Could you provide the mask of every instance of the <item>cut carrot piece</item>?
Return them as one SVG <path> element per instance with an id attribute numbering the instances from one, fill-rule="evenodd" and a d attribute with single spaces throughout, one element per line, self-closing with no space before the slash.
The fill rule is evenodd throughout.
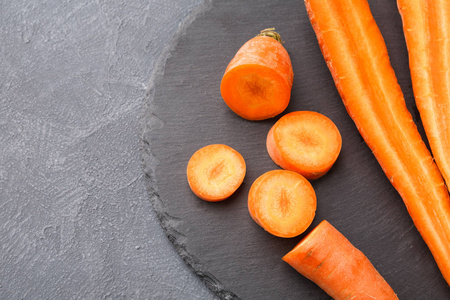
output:
<path id="1" fill-rule="evenodd" d="M 293 81 L 293 70 L 289 55 L 281 43 L 281 37 L 271 29 L 267 29 L 262 31 L 260 35 L 251 39 L 244 44 L 238 51 L 227 67 L 221 82 L 221 93 L 224 100 L 231 110 L 243 118 L 250 120 L 261 120 L 273 117 L 284 111 L 289 103 Z"/>
<path id="2" fill-rule="evenodd" d="M 285 261 L 300 273 L 315 283 L 335 300 L 362 299 L 398 299 L 397 295 L 364 254 L 356 248 L 336 229 L 331 224 L 324 220 L 315 228 L 292 250 L 282 258 Z"/>
<path id="3" fill-rule="evenodd" d="M 450 0 L 435 0 L 431 1 L 417 0 L 397 0 L 398 6 L 403 22 L 404 33 L 409 54 L 409 63 L 415 99 L 428 140 L 437 165 L 446 182 L 448 188 L 450 188 L 450 62 Z"/>
<path id="4" fill-rule="evenodd" d="M 295 172 L 284 170 L 273 170 L 265 173 L 255 180 L 250 189 L 248 197 L 248 207 L 250 215 L 254 221 L 268 232 L 276 236 L 286 238 L 294 237 L 304 232 L 312 222 L 314 218 L 317 204 L 315 192 L 309 181 L 299 174 Z"/>
<path id="5" fill-rule="evenodd" d="M 323 54 L 345 106 L 362 136 L 374 154 L 390 181 L 400 194 L 414 223 L 430 250 L 445 279 L 450 283 L 450 199 L 442 177 L 418 131 L 406 106 L 404 98 L 389 59 L 385 43 L 366 0 L 306 0 L 305 4 Z"/>
<path id="6" fill-rule="evenodd" d="M 196 151 L 189 160 L 187 167 L 187 177 L 189 185 L 194 194 L 200 198 L 207 201 L 214 202 L 223 200 L 231 196 L 238 188 L 242 184 L 246 171 L 246 165 L 242 155 L 232 148 L 226 145 L 220 144 L 213 144 L 202 148 Z"/>
<path id="7" fill-rule="evenodd" d="M 316 179 L 326 174 L 335 162 L 340 152 L 342 144 L 342 139 L 339 130 L 331 120 L 325 116 L 319 113 L 310 111 L 296 111 L 283 116 L 273 125 L 268 134 L 266 144 L 269 155 L 275 163 L 284 169 L 294 171 L 299 173 L 308 179 Z"/>

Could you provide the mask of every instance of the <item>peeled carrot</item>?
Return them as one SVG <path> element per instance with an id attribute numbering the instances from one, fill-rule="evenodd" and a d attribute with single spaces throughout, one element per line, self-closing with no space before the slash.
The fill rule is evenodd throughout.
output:
<path id="1" fill-rule="evenodd" d="M 187 177 L 189 186 L 195 195 L 206 201 L 215 202 L 223 200 L 231 196 L 238 188 L 242 184 L 246 171 L 246 165 L 242 155 L 232 148 L 226 145 L 220 144 L 213 144 L 204 147 L 196 151 L 191 157 L 187 166 Z"/>
<path id="2" fill-rule="evenodd" d="M 404 33 L 409 54 L 409 60 L 411 76 L 416 104 L 435 160 L 446 182 L 448 189 L 450 185 L 450 64 L 450 0 L 435 0 L 431 1 L 419 0 L 397 0 L 398 6 L 403 22 Z"/>
<path id="3" fill-rule="evenodd" d="M 392 288 L 378 272 L 366 256 L 361 251 L 356 248 L 336 229 L 331 224 L 324 220 L 305 237 L 295 248 L 285 255 L 282 259 L 304 276 L 314 282 L 335 300 L 364 299 L 379 299 L 386 300 L 398 298 Z"/>
<path id="4" fill-rule="evenodd" d="M 296 111 L 283 116 L 273 125 L 268 134 L 266 144 L 269 155 L 275 163 L 284 169 L 294 171 L 299 173 L 308 179 L 316 179 L 326 174 L 335 162 L 340 152 L 342 144 L 342 139 L 339 131 L 335 124 L 328 118 L 320 113 L 309 111 Z"/>
<path id="5" fill-rule="evenodd" d="M 250 120 L 261 120 L 273 117 L 284 111 L 289 103 L 293 79 L 293 71 L 291 61 L 288 53 L 283 46 L 280 35 L 271 28 L 262 31 L 259 35 L 246 42 L 238 51 L 227 67 L 221 82 L 221 93 L 224 100 L 231 110 L 243 118 Z"/>
<path id="6" fill-rule="evenodd" d="M 317 204 L 315 192 L 309 181 L 299 174 L 295 172 L 284 170 L 273 170 L 265 173 L 255 180 L 250 189 L 248 197 L 248 207 L 250 215 L 254 221 L 268 232 L 276 236 L 286 238 L 294 237 L 304 232 L 312 222 L 314 218 Z"/>
<path id="7" fill-rule="evenodd" d="M 450 283 L 450 198 L 443 179 L 418 131 L 406 106 L 402 92 L 390 63 L 385 43 L 377 26 L 366 0 L 306 0 L 305 2 L 311 23 L 318 39 L 321 50 L 346 108 L 363 138 L 374 154 L 390 181 L 400 194 L 414 223 L 430 250 L 445 279 Z"/>

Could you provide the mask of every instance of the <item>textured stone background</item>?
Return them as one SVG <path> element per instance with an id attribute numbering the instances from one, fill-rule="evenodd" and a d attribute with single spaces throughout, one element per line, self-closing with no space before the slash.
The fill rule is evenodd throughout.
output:
<path id="1" fill-rule="evenodd" d="M 162 231 L 147 196 L 142 170 L 140 153 L 141 117 L 144 104 L 171 48 L 189 23 L 205 8 L 202 0 L 69 1 L 49 0 L 41 1 L 7 0 L 0 2 L 0 282 L 0 299 L 213 299 L 211 293 L 185 266 Z"/>

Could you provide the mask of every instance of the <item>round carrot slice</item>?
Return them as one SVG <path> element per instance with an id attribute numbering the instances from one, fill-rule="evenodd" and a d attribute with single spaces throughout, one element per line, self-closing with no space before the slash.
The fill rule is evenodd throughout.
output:
<path id="1" fill-rule="evenodd" d="M 283 116 L 273 125 L 268 134 L 266 144 L 268 153 L 274 162 L 284 169 L 294 171 L 299 173 L 308 179 L 316 179 L 326 174 L 333 165 L 339 155 L 342 144 L 342 139 L 339 131 L 335 124 L 328 118 L 320 113 L 309 111 L 296 111 Z"/>
<path id="2" fill-rule="evenodd" d="M 275 32 L 272 27 L 263 31 L 257 36 L 247 41 L 238 51 L 227 67 L 221 82 L 221 94 L 223 99 L 230 109 L 243 118 L 250 120 L 261 120 L 273 117 L 285 110 L 290 100 L 291 90 L 293 82 L 293 71 L 291 61 L 288 53 L 283 46 L 279 34 Z"/>
<path id="3" fill-rule="evenodd" d="M 243 181 L 246 171 L 246 165 L 242 155 L 232 148 L 226 145 L 220 144 L 213 144 L 204 147 L 196 151 L 189 160 L 187 167 L 187 177 L 189 185 L 194 194 L 204 200 L 214 202 L 223 200 L 229 197 L 236 191 Z"/>
<path id="4" fill-rule="evenodd" d="M 253 220 L 268 232 L 276 236 L 281 237 L 288 238 L 297 236 L 305 231 L 310 225 L 314 218 L 317 204 L 315 192 L 308 180 L 296 172 L 284 170 L 274 170 L 265 173 L 255 180 L 250 189 L 248 197 L 248 206 L 249 212 Z"/>

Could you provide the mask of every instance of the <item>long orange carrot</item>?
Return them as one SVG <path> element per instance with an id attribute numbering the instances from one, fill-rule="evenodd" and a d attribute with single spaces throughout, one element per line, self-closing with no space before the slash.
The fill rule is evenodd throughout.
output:
<path id="1" fill-rule="evenodd" d="M 227 67 L 221 82 L 221 94 L 225 102 L 235 113 L 244 118 L 250 120 L 261 120 L 273 117 L 284 111 L 289 103 L 293 81 L 293 71 L 291 61 L 288 53 L 283 46 L 279 34 L 270 28 L 262 31 L 259 35 L 246 42 L 238 51 Z"/>
<path id="2" fill-rule="evenodd" d="M 269 155 L 275 163 L 284 169 L 297 172 L 309 180 L 316 179 L 326 174 L 335 162 L 340 152 L 342 143 L 342 139 L 339 131 L 335 124 L 327 117 L 319 113 L 311 111 L 296 111 L 287 114 L 280 118 L 272 127 L 267 135 L 266 145 Z"/>
<path id="3" fill-rule="evenodd" d="M 304 0 L 312 26 L 316 34 L 323 54 L 345 106 L 365 141 L 371 149 L 390 181 L 400 194 L 416 227 L 428 246 L 445 279 L 450 283 L 450 199 L 442 177 L 418 131 L 406 106 L 402 92 L 390 63 L 385 43 L 372 15 L 367 0 Z"/>
<path id="4" fill-rule="evenodd" d="M 448 188 L 450 186 L 450 0 L 435 0 L 431 1 L 421 0 L 398 0 L 397 4 L 403 21 L 404 32 L 409 54 L 410 69 L 415 99 L 430 146 L 437 164 L 445 180 Z"/>
<path id="5" fill-rule="evenodd" d="M 314 282 L 335 300 L 364 299 L 378 299 L 386 300 L 398 298 L 390 286 L 378 272 L 366 256 L 361 251 L 356 248 L 336 229 L 331 224 L 324 220 L 315 228 L 292 250 L 283 257 L 284 260 L 304 276 Z"/>

